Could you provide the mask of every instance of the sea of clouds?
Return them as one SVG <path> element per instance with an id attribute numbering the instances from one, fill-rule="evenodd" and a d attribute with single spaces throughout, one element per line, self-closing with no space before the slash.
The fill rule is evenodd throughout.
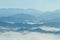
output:
<path id="1" fill-rule="evenodd" d="M 19 32 L 10 31 L 6 32 L 0 32 L 0 40 L 60 40 L 60 34 L 48 33 L 35 32 L 23 31 L 25 32 Z M 55 30 L 55 32 L 60 31 L 60 28 L 48 27 L 44 26 L 42 27 L 32 28 L 32 30 L 39 28 L 46 31 L 50 31 L 54 32 Z M 2 27 L 0 29 L 7 30 L 10 28 L 6 28 Z"/>
<path id="2" fill-rule="evenodd" d="M 0 33 L 0 40 L 60 40 L 60 34 L 56 34 L 44 33 L 33 32 L 29 32 L 26 34 L 18 32 L 13 32 L 12 31 L 8 32 Z"/>

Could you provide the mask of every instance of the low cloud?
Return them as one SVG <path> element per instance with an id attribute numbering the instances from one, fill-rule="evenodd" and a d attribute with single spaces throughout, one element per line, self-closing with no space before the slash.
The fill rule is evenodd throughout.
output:
<path id="1" fill-rule="evenodd" d="M 41 29 L 46 31 L 50 31 L 55 32 L 60 31 L 60 28 L 50 27 L 44 26 L 42 27 L 38 27 Z"/>
<path id="2" fill-rule="evenodd" d="M 59 34 L 54 34 L 42 33 L 32 32 L 25 34 L 17 32 L 7 32 L 3 33 L 0 33 L 0 40 L 60 40 L 60 34 L 58 35 Z"/>

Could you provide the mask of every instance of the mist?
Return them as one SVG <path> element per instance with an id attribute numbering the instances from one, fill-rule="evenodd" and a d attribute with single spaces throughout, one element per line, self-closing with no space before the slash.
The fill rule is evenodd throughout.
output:
<path id="1" fill-rule="evenodd" d="M 17 32 L 6 32 L 4 33 L 0 33 L 0 40 L 60 40 L 60 34 L 54 34 L 46 33 L 42 33 L 32 32 L 25 34 Z"/>

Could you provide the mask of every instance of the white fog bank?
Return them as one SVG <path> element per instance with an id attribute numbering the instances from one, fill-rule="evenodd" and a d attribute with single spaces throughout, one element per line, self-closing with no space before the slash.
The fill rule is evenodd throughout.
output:
<path id="1" fill-rule="evenodd" d="M 0 33 L 0 40 L 60 40 L 60 34 L 58 35 L 59 34 L 54 34 L 42 33 L 32 32 L 25 34 L 17 32 L 7 32 L 3 33 Z"/>
<path id="2" fill-rule="evenodd" d="M 38 27 L 41 29 L 46 31 L 50 31 L 54 32 L 55 30 L 55 32 L 60 31 L 60 28 L 50 27 L 44 26 L 42 27 Z"/>

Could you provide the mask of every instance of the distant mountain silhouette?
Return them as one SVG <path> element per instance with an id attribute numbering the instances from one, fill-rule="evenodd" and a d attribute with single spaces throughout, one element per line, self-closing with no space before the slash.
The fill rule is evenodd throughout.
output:
<path id="1" fill-rule="evenodd" d="M 48 33 L 52 33 L 59 34 L 60 32 L 60 31 L 55 32 L 54 30 L 54 32 L 50 31 L 46 31 L 39 28 L 38 27 L 46 26 L 53 27 L 57 27 L 55 28 L 59 27 L 60 29 L 60 10 L 57 10 L 53 12 L 46 12 L 42 14 L 43 13 L 34 9 L 22 9 L 14 8 L 10 8 L 8 9 L 0 9 L 0 15 L 1 13 L 0 18 L 0 27 L 7 28 L 5 31 L 7 30 L 8 31 L 14 31 L 18 32 L 23 31 L 36 32 Z M 42 24 L 37 24 L 41 22 L 42 22 L 44 23 Z M 1 32 L 3 30 L 4 32 L 3 28 L 2 30 L 0 29 Z M 36 29 L 33 28 L 37 27 L 36 28 Z M 30 24 L 29 25 L 29 23 L 30 23 Z M 35 24 L 34 25 L 34 23 L 35 23 Z M 9 29 L 8 30 L 8 28 L 9 28 Z M 17 29 L 16 30 L 16 28 L 17 28 Z"/>
<path id="2" fill-rule="evenodd" d="M 22 32 L 24 33 L 24 31 L 34 32 L 45 33 L 49 33 L 60 34 L 60 31 L 46 31 L 39 28 L 40 27 L 44 26 L 40 24 L 32 24 L 34 25 L 28 24 L 18 23 L 12 24 L 4 22 L 0 22 L 0 32 L 5 32 L 9 31 Z M 35 28 L 35 29 L 34 30 L 34 28 Z"/>
<path id="3" fill-rule="evenodd" d="M 60 14 L 60 10 L 55 10 L 57 11 L 49 12 L 45 12 L 44 14 L 40 15 L 41 16 L 37 18 L 41 20 L 47 21 L 49 22 L 49 21 L 54 19 L 58 20 L 60 19 Z M 58 18 L 59 18 L 59 19 L 58 19 Z"/>
<path id="4" fill-rule="evenodd" d="M 60 27 L 60 10 L 55 10 L 57 11 L 50 12 L 46 12 L 39 17 L 38 16 L 38 20 L 39 20 L 45 23 L 46 26 L 55 27 Z"/>
<path id="5" fill-rule="evenodd" d="M 19 22 L 20 23 L 28 21 L 31 21 L 32 22 L 36 20 L 36 17 L 33 16 L 28 14 L 22 14 L 24 13 L 20 14 L 17 14 L 12 16 L 4 17 L 0 17 L 0 21 L 7 22 L 17 22 L 18 23 Z"/>
<path id="6" fill-rule="evenodd" d="M 20 13 L 29 14 L 34 16 L 38 16 L 36 17 L 40 16 L 41 13 L 42 15 L 42 12 L 34 9 L 29 8 L 31 9 L 26 9 L 14 8 L 7 8 L 9 9 L 5 8 L 1 8 L 0 11 L 0 17 L 3 16 L 9 16 L 17 14 L 22 14 Z"/>

